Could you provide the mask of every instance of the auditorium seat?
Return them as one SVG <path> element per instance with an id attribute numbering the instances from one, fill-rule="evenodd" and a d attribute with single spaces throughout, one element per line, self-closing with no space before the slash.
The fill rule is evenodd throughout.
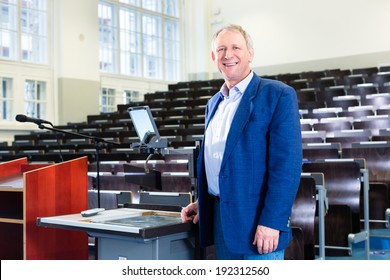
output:
<path id="1" fill-rule="evenodd" d="M 371 137 L 371 141 L 374 142 L 390 142 L 390 135 L 375 135 Z"/>
<path id="2" fill-rule="evenodd" d="M 316 203 L 316 182 L 312 177 L 306 176 L 301 176 L 300 183 L 294 202 L 292 209 L 291 223 L 292 227 L 300 228 L 303 236 L 295 235 L 294 241 L 299 241 L 302 237 L 303 245 L 304 246 L 293 246 L 300 244 L 290 244 L 289 248 L 286 251 L 286 259 L 314 259 L 315 255 L 314 245 L 315 247 L 315 225 Z M 303 250 L 299 251 L 301 247 Z"/>
<path id="3" fill-rule="evenodd" d="M 379 182 L 371 182 L 369 186 L 370 186 L 369 193 L 369 209 L 370 225 L 370 229 L 377 229 L 386 228 L 389 226 L 385 223 L 389 223 L 386 216 L 386 210 L 390 208 L 390 186 L 385 183 Z M 363 210 L 361 205 L 361 207 L 361 213 Z"/>
<path id="4" fill-rule="evenodd" d="M 349 89 L 347 91 L 347 95 L 360 96 L 361 101 L 363 101 L 366 97 L 366 96 L 370 94 L 374 94 L 378 93 L 377 88 L 377 87 L 372 84 L 359 84 L 353 86 Z"/>
<path id="5" fill-rule="evenodd" d="M 340 107 L 344 110 L 342 111 L 347 111 L 348 109 L 348 107 L 355 106 L 359 106 L 360 104 L 360 96 L 350 96 L 346 95 L 344 96 L 334 96 L 333 99 L 326 102 L 328 108 L 329 107 Z"/>
<path id="6" fill-rule="evenodd" d="M 87 123 L 90 124 L 111 123 L 113 122 L 113 121 L 112 117 L 111 119 L 112 114 L 116 114 L 114 113 L 99 113 L 101 114 L 93 115 L 88 115 L 87 118 Z"/>
<path id="7" fill-rule="evenodd" d="M 389 105 L 390 103 L 390 93 L 377 93 L 373 94 L 369 94 L 365 96 L 367 97 L 361 101 L 361 105 L 372 105 L 376 109 L 380 108 L 380 106 L 385 105 Z"/>
<path id="8" fill-rule="evenodd" d="M 325 77 L 326 75 L 325 71 L 319 70 L 321 71 L 309 71 L 301 72 L 300 74 L 300 78 L 302 79 L 306 79 L 310 81 L 315 81 Z"/>
<path id="9" fill-rule="evenodd" d="M 310 123 L 301 123 L 301 131 L 312 131 L 312 127 Z"/>
<path id="10" fill-rule="evenodd" d="M 292 81 L 296 80 L 301 79 L 301 74 L 299 73 L 287 73 L 283 74 L 279 74 L 276 76 L 278 80 L 288 84 Z"/>
<path id="11" fill-rule="evenodd" d="M 341 145 L 341 152 L 343 148 L 351 147 L 353 142 L 371 141 L 370 140 L 371 134 L 370 130 L 352 129 L 351 130 L 347 130 L 335 131 L 334 132 L 332 136 L 326 137 L 325 142 L 330 143 L 334 142 L 342 144 Z"/>
<path id="12" fill-rule="evenodd" d="M 390 115 L 390 108 L 380 107 L 378 107 L 380 108 L 376 110 L 377 115 Z"/>
<path id="13" fill-rule="evenodd" d="M 302 143 L 324 143 L 326 135 L 326 132 L 324 131 L 317 131 L 309 130 L 307 131 L 301 131 L 302 139 Z"/>
<path id="14" fill-rule="evenodd" d="M 325 102 L 319 101 L 305 101 L 307 102 L 302 102 L 298 104 L 299 108 L 299 109 L 311 111 L 314 109 L 318 108 L 322 108 L 326 106 Z"/>
<path id="15" fill-rule="evenodd" d="M 332 121 L 326 120 L 330 122 L 323 122 L 314 124 L 313 125 L 313 129 L 316 130 L 321 131 L 326 131 L 327 133 L 327 135 L 333 135 L 334 130 L 335 131 L 346 130 L 352 129 L 352 125 L 350 121 L 345 120 L 341 118 L 339 119 L 341 120 L 331 122 Z M 325 119 L 322 119 L 322 121 L 325 121 Z"/>
<path id="16" fill-rule="evenodd" d="M 348 107 L 348 109 L 347 111 L 343 111 L 338 113 L 339 117 L 351 117 L 356 121 L 363 118 L 367 116 L 371 116 L 375 115 L 375 112 L 374 112 L 372 107 L 367 108 L 367 107 L 364 108 L 360 106 L 351 106 L 353 107 Z"/>
<path id="17" fill-rule="evenodd" d="M 336 86 L 335 85 L 335 78 L 333 77 L 322 77 L 319 79 L 313 80 L 309 82 L 308 86 L 320 91 L 323 91 L 330 87 Z"/>
<path id="18" fill-rule="evenodd" d="M 390 117 L 387 115 L 379 115 L 375 116 L 367 116 L 366 118 L 359 120 L 354 121 L 353 124 L 354 129 L 363 129 L 370 130 L 373 136 L 374 135 L 378 135 L 380 129 L 390 128 Z"/>
<path id="19" fill-rule="evenodd" d="M 378 72 L 390 72 L 390 65 L 382 65 L 377 68 L 379 68 Z"/>
<path id="20" fill-rule="evenodd" d="M 325 185 L 329 206 L 325 221 L 325 232 L 326 256 L 349 256 L 352 252 L 350 234 L 365 236 L 367 241 L 368 234 L 361 230 L 360 221 L 361 217 L 360 208 L 361 203 L 360 198 L 362 184 L 361 177 L 361 165 L 358 161 L 346 160 L 326 160 L 304 163 L 302 167 L 302 172 L 316 172 L 324 174 Z"/>
<path id="21" fill-rule="evenodd" d="M 381 136 L 390 135 L 390 128 L 382 128 L 384 129 L 379 129 L 379 136 Z"/>
<path id="22" fill-rule="evenodd" d="M 378 93 L 390 93 L 390 82 L 385 83 L 383 86 L 379 86 L 378 89 Z"/>
<path id="23" fill-rule="evenodd" d="M 334 97 L 345 96 L 346 94 L 344 88 L 336 87 L 330 87 L 332 88 L 327 88 L 323 90 L 317 92 L 317 100 L 325 102 L 332 101 Z"/>
<path id="24" fill-rule="evenodd" d="M 390 142 L 374 142 L 365 141 L 367 142 L 353 143 L 351 148 L 342 148 L 342 158 L 348 159 L 351 158 L 360 158 L 365 160 L 368 172 L 369 182 L 369 212 L 370 234 L 371 239 L 375 241 L 378 238 L 390 238 L 390 233 L 388 229 L 390 213 L 390 193 L 389 195 L 390 177 L 389 173 L 390 167 Z M 380 130 L 383 134 L 387 134 L 387 129 Z M 363 205 L 360 206 L 362 213 L 363 209 Z M 361 225 L 363 228 L 363 220 L 361 220 Z M 374 246 L 378 246 L 378 242 L 376 242 Z M 363 197 L 363 193 L 361 193 L 361 200 Z M 375 248 L 376 249 L 384 249 L 382 248 Z"/>
<path id="25" fill-rule="evenodd" d="M 311 112 L 309 112 L 305 114 L 302 114 L 302 118 L 307 119 L 317 119 L 319 120 L 323 118 L 336 118 L 337 116 L 337 112 L 333 111 L 334 112 L 318 111 L 315 109 Z"/>
<path id="26" fill-rule="evenodd" d="M 340 107 L 324 107 L 322 108 L 317 108 L 312 110 L 313 113 L 334 113 L 333 116 L 330 117 L 324 117 L 320 119 L 327 119 L 329 118 L 329 121 L 333 122 L 334 121 L 338 121 L 343 119 L 336 118 L 339 112 L 342 112 L 343 109 Z M 320 121 L 323 122 L 325 121 Z"/>
<path id="27" fill-rule="evenodd" d="M 295 80 L 288 82 L 288 86 L 289 85 L 295 89 L 296 90 L 307 89 L 308 87 L 308 83 L 307 79 L 298 79 L 296 80 Z"/>
<path id="28" fill-rule="evenodd" d="M 371 76 L 366 78 L 365 81 L 367 83 L 372 83 L 376 86 L 378 87 L 382 87 L 385 83 L 390 82 L 390 72 L 379 72 L 377 73 L 376 73 Z"/>
<path id="29" fill-rule="evenodd" d="M 364 82 L 363 76 L 361 75 L 347 75 L 349 76 L 340 77 L 340 78 L 335 80 L 336 87 L 337 86 L 344 86 L 347 90 L 358 84 L 363 84 Z"/>
<path id="30" fill-rule="evenodd" d="M 365 77 L 368 77 L 373 75 L 374 74 L 378 73 L 378 68 L 376 67 L 366 67 L 362 68 L 358 68 L 352 69 L 352 75 L 361 75 Z"/>
<path id="31" fill-rule="evenodd" d="M 324 71 L 326 75 L 326 76 L 331 77 L 335 77 L 337 79 L 342 78 L 342 77 L 351 75 L 351 70 L 347 69 L 342 69 L 344 70 L 338 69 L 329 69 Z"/>
<path id="32" fill-rule="evenodd" d="M 15 135 L 14 137 L 14 140 L 12 141 L 12 145 L 18 146 L 29 145 L 34 145 L 37 143 L 38 137 L 36 134 L 23 134 L 19 135 Z"/>
<path id="33" fill-rule="evenodd" d="M 2 162 L 6 161 L 17 154 L 18 150 L 19 149 L 15 146 L 11 146 L 5 145 L 4 144 L 0 146 L 0 161 Z"/>
<path id="34" fill-rule="evenodd" d="M 304 233 L 302 229 L 302 228 L 295 226 L 291 226 L 292 235 L 292 239 L 289 244 L 288 246 L 284 251 L 284 260 L 305 260 L 305 246 Z"/>
<path id="35" fill-rule="evenodd" d="M 369 138 L 365 136 L 337 136 L 335 137 L 327 137 L 325 141 L 327 143 L 338 143 L 341 145 L 341 149 L 347 148 L 351 147 L 353 143 L 358 142 L 365 141 L 369 141 Z"/>
<path id="36" fill-rule="evenodd" d="M 339 143 L 302 143 L 302 147 L 303 157 L 304 160 L 313 161 L 320 159 L 336 159 L 340 158 L 341 144 Z"/>
<path id="37" fill-rule="evenodd" d="M 383 142 L 380 141 L 376 142 L 367 142 L 353 143 L 351 148 L 347 148 L 343 149 L 341 154 L 342 158 L 364 158 L 366 161 L 366 166 L 369 172 L 369 178 L 370 182 L 383 182 L 390 185 L 390 142 Z"/>
<path id="38" fill-rule="evenodd" d="M 316 100 L 316 93 L 315 89 L 311 88 L 303 88 L 305 89 L 300 89 L 296 90 L 297 97 L 298 101 L 299 104 L 307 102 L 315 102 Z"/>

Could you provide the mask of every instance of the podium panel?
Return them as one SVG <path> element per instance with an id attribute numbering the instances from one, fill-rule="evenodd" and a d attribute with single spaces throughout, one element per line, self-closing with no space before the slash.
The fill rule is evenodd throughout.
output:
<path id="1" fill-rule="evenodd" d="M 87 157 L 83 157 L 61 163 L 55 164 L 40 164 L 28 163 L 27 158 L 16 159 L 8 162 L 0 163 L 0 259 L 88 259 L 88 238 L 85 233 L 65 232 L 59 230 L 42 228 L 36 225 L 37 216 L 48 215 L 58 215 L 79 212 L 88 208 L 87 187 L 88 189 L 87 172 L 88 165 Z"/>

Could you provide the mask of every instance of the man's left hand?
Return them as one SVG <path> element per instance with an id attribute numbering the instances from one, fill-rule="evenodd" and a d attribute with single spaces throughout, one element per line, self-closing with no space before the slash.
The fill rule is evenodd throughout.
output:
<path id="1" fill-rule="evenodd" d="M 279 234 L 279 230 L 277 230 L 267 227 L 259 225 L 258 224 L 253 244 L 253 245 L 257 246 L 257 251 L 258 249 L 259 254 L 266 254 L 275 251 L 278 245 Z"/>

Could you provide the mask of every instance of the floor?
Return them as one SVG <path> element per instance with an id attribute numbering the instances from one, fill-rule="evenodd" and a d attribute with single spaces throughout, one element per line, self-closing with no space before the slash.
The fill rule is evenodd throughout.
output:
<path id="1" fill-rule="evenodd" d="M 390 260 L 390 227 L 385 229 L 378 229 L 370 231 L 370 247 L 369 260 Z M 365 244 L 366 243 L 362 242 L 353 246 L 352 256 L 340 257 L 332 257 L 328 256 L 324 259 L 329 260 L 363 260 L 367 259 L 366 254 L 365 248 Z"/>

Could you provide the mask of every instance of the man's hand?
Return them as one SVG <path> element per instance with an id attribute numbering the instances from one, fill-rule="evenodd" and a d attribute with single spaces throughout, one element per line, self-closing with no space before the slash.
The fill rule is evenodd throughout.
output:
<path id="1" fill-rule="evenodd" d="M 198 202 L 193 202 L 195 203 L 191 203 L 182 209 L 181 213 L 181 217 L 183 223 L 184 222 L 192 221 L 195 225 L 198 221 Z"/>
<path id="2" fill-rule="evenodd" d="M 253 243 L 253 245 L 257 246 L 257 251 L 258 249 L 259 254 L 266 254 L 275 251 L 278 245 L 279 231 L 271 228 L 259 225 L 258 224 L 257 228 Z"/>

